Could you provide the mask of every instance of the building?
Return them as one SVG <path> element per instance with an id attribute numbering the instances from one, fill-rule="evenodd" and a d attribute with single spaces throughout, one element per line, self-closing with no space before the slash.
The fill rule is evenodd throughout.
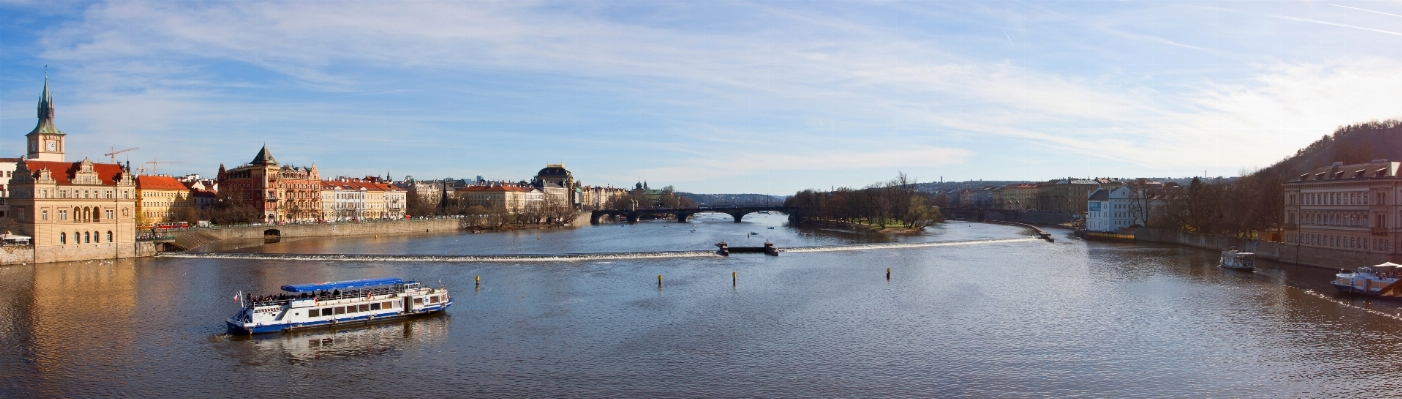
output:
<path id="1" fill-rule="evenodd" d="M 1384 160 L 1375 160 L 1369 163 L 1345 165 L 1340 162 L 1306 172 L 1284 184 L 1284 242 L 1302 247 L 1312 247 L 1377 254 L 1397 254 L 1400 246 L 1398 225 L 1402 222 L 1402 176 L 1398 176 L 1400 163 Z"/>
<path id="2" fill-rule="evenodd" d="M 1038 184 L 1025 183 L 1023 184 L 1012 184 L 1003 187 L 999 208 L 1013 210 L 1027 210 L 1036 208 L 1038 199 Z"/>
<path id="3" fill-rule="evenodd" d="M 184 222 L 195 223 L 198 218 L 195 196 L 195 192 L 174 177 L 157 175 L 143 175 L 136 177 L 137 185 L 137 200 L 136 204 L 137 220 L 137 228 L 143 229 L 162 224 Z"/>
<path id="4" fill-rule="evenodd" d="M 580 209 L 589 210 L 607 209 L 609 204 L 617 198 L 624 196 L 628 193 L 624 190 L 619 188 L 590 186 L 582 186 L 577 190 L 580 200 Z"/>
<path id="5" fill-rule="evenodd" d="M 502 209 L 511 213 L 521 213 L 530 206 L 535 206 L 544 201 L 544 194 L 530 186 L 506 185 L 479 186 L 469 186 L 458 189 L 455 194 L 459 200 L 473 206 L 481 206 L 493 209 Z"/>
<path id="6" fill-rule="evenodd" d="M 95 163 L 86 158 L 79 162 L 66 162 L 64 152 L 66 136 L 54 126 L 54 106 L 46 78 L 38 106 L 38 125 L 26 136 L 29 146 L 27 158 L 15 161 L 13 175 L 8 185 L 11 196 L 7 201 L 20 233 L 32 236 L 34 261 L 38 263 L 61 261 L 132 257 L 138 254 L 135 236 L 136 181 L 128 169 L 118 164 Z"/>
<path id="7" fill-rule="evenodd" d="M 341 221 L 355 220 L 359 221 L 381 219 L 403 219 L 407 209 L 407 198 L 406 191 L 376 178 L 354 179 L 341 177 L 333 180 L 321 182 L 322 191 L 320 195 L 322 211 L 321 219 Z"/>
<path id="8" fill-rule="evenodd" d="M 1091 191 L 1099 188 L 1099 184 L 1094 180 L 1066 178 L 1068 179 L 1055 179 L 1038 185 L 1038 199 L 1037 210 L 1063 213 L 1084 214 L 1087 210 L 1087 199 Z"/>
<path id="9" fill-rule="evenodd" d="M 1145 225 L 1141 212 L 1134 207 L 1131 189 L 1123 185 L 1119 185 L 1114 189 L 1102 188 L 1096 189 L 1089 194 L 1088 199 L 1086 218 L 1086 229 L 1090 231 L 1105 232 L 1113 232 L 1125 228 L 1137 225 L 1141 226 Z"/>
<path id="10" fill-rule="evenodd" d="M 541 191 L 548 202 L 554 204 L 567 204 L 573 208 L 580 208 L 582 201 L 578 194 L 578 186 L 571 172 L 562 164 L 549 164 L 538 172 L 530 185 Z"/>
<path id="11" fill-rule="evenodd" d="M 227 170 L 221 163 L 217 178 L 219 200 L 226 206 L 250 208 L 254 214 L 260 214 L 262 222 L 270 223 L 315 221 L 322 216 L 321 180 L 316 166 L 300 167 L 279 164 L 264 145 L 250 163 Z"/>

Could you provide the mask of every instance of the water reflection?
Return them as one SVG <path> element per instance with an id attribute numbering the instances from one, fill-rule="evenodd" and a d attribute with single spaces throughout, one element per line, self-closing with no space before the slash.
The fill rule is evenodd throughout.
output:
<path id="1" fill-rule="evenodd" d="M 338 326 L 276 334 L 245 336 L 221 334 L 212 336 L 211 340 L 217 343 L 224 342 L 216 346 L 229 356 L 244 364 L 264 364 L 276 362 L 294 364 L 319 360 L 371 356 L 392 356 L 420 345 L 441 341 L 447 336 L 450 329 L 451 316 L 445 313 L 436 313 L 419 317 L 346 327 Z"/>

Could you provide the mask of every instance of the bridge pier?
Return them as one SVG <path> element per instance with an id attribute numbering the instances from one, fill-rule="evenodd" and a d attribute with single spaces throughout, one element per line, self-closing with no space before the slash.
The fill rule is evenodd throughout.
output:
<path id="1" fill-rule="evenodd" d="M 640 217 L 639 213 L 635 212 L 628 212 L 626 215 L 627 223 L 634 224 L 638 223 Z"/>
<path id="2" fill-rule="evenodd" d="M 734 218 L 734 222 L 737 223 L 741 223 L 742 221 L 743 216 L 749 213 L 751 213 L 747 211 L 745 212 L 726 212 L 729 214 Z"/>
<path id="3" fill-rule="evenodd" d="M 675 212 L 676 218 L 676 222 L 681 223 L 687 223 L 692 215 L 691 213 L 685 212 Z"/>

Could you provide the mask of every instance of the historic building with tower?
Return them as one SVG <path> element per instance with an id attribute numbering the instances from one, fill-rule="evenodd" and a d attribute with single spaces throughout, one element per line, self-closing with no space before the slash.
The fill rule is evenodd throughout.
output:
<path id="1" fill-rule="evenodd" d="M 43 90 L 38 103 L 38 124 L 26 137 L 28 154 L 15 163 L 14 171 L 9 181 L 9 214 L 16 223 L 20 233 L 32 236 L 34 261 L 39 263 L 61 261 L 132 257 L 140 255 L 135 237 L 136 180 L 128 168 L 120 164 L 93 162 L 86 158 L 78 162 L 69 162 L 65 159 L 66 135 L 54 124 L 55 108 L 46 77 Z"/>
<path id="2" fill-rule="evenodd" d="M 255 156 L 251 162 L 228 170 L 221 164 L 217 176 L 219 188 L 218 196 L 222 206 L 249 209 L 260 216 L 262 222 L 271 223 L 316 221 L 321 219 L 323 210 L 321 179 L 316 166 L 300 167 L 279 164 L 265 145 Z"/>

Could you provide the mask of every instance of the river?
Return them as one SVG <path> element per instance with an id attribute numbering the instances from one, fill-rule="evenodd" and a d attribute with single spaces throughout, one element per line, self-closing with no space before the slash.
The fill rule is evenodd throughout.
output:
<path id="1" fill-rule="evenodd" d="M 183 259 L 161 258 L 0 267 L 0 397 L 174 396 L 179 397 L 385 397 L 390 396 L 761 397 L 1183 397 L 1392 396 L 1402 381 L 1391 378 L 1402 363 L 1402 318 L 1398 304 L 1334 296 L 1327 283 L 1332 271 L 1263 262 L 1254 274 L 1219 269 L 1214 252 L 1171 246 L 1080 241 L 1056 229 L 1056 244 L 1032 239 L 1020 227 L 952 222 L 921 235 L 896 237 L 788 227 L 781 215 L 752 215 L 739 225 L 721 215 L 699 218 L 695 223 L 651 222 L 557 230 L 295 240 L 230 250 L 244 252 L 450 255 L 587 253 L 705 250 L 722 239 L 737 247 L 771 241 L 782 247 L 827 247 L 777 256 L 748 255 L 534 262 L 465 262 Z M 273 293 L 279 285 L 385 276 L 413 278 L 450 288 L 457 303 L 445 314 L 361 327 L 249 338 L 224 334 L 223 320 L 237 311 L 236 290 Z M 951 244 L 833 251 L 835 246 L 932 242 Z"/>

